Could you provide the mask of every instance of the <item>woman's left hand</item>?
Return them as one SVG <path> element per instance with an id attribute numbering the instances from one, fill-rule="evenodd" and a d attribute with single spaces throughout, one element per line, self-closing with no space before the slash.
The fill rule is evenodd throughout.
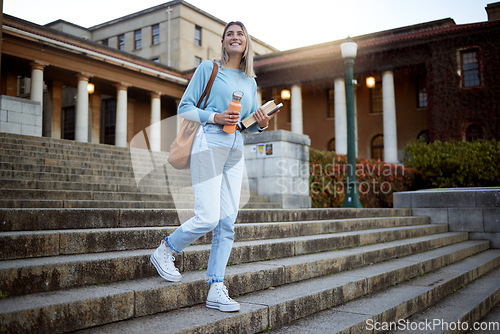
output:
<path id="1" fill-rule="evenodd" d="M 270 115 L 270 116 L 265 113 L 262 108 L 258 108 L 254 114 L 255 119 L 258 123 L 261 128 L 265 128 L 268 127 L 269 123 L 269 121 L 281 110 L 276 111 L 274 114 Z"/>

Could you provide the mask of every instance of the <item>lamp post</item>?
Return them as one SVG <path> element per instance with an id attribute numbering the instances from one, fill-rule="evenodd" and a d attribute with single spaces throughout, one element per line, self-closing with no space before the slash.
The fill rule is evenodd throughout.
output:
<path id="1" fill-rule="evenodd" d="M 345 182 L 345 198 L 343 204 L 343 208 L 362 208 L 358 192 L 358 183 L 356 180 L 356 158 L 355 127 L 354 104 L 353 75 L 354 58 L 356 57 L 357 49 L 357 44 L 349 37 L 347 41 L 341 44 L 341 52 L 346 68 L 346 79 L 345 83 L 346 89 L 346 105 L 347 127 L 347 182 Z"/>

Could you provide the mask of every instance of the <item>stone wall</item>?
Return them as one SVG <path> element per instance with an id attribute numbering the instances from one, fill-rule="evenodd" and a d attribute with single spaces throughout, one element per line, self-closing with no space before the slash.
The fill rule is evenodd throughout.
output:
<path id="1" fill-rule="evenodd" d="M 42 137 L 42 112 L 41 105 L 39 102 L 35 102 L 26 99 L 7 96 L 0 96 L 0 132 L 25 135 Z"/>
<path id="2" fill-rule="evenodd" d="M 440 223 L 449 224 L 449 231 L 468 231 L 470 239 L 482 239 L 489 240 L 493 248 L 500 248 L 500 211 L 499 207 L 500 201 L 500 187 L 494 187 L 490 188 L 464 188 L 434 189 L 406 192 L 394 193 L 394 208 L 411 208 L 414 215 L 430 216 L 432 223 Z"/>
<path id="3" fill-rule="evenodd" d="M 245 158 L 250 190 L 256 191 L 258 195 L 269 196 L 272 202 L 278 202 L 282 208 L 311 208 L 311 202 L 309 191 L 309 152 L 310 140 L 308 136 L 282 130 L 268 131 L 261 134 L 245 134 Z"/>

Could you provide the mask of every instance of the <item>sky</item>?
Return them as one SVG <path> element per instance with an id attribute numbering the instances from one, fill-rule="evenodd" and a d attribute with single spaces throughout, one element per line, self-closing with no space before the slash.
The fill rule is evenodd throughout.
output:
<path id="1" fill-rule="evenodd" d="M 321 0 L 300 1 L 286 0 L 251 0 L 247 1 L 213 0 L 188 0 L 187 2 L 226 22 L 237 20 L 243 22 L 252 36 L 280 50 L 286 50 L 375 32 L 451 17 L 458 24 L 487 21 L 486 5 L 497 0 Z M 3 0 L 3 12 L 16 17 L 42 25 L 60 19 L 85 27 L 89 27 L 167 2 L 163 0 L 37 0 Z"/>

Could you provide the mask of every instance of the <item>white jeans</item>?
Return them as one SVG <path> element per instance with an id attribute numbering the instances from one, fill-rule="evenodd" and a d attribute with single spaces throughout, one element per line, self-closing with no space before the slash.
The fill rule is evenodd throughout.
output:
<path id="1" fill-rule="evenodd" d="M 225 270 L 231 251 L 234 240 L 234 223 L 237 217 L 240 197 L 244 164 L 243 154 L 244 150 L 243 137 L 239 131 L 229 134 L 222 131 L 222 126 L 217 124 L 207 124 L 199 129 L 194 140 L 190 164 L 193 191 L 195 198 L 194 216 L 179 227 L 176 231 L 166 238 L 166 242 L 171 249 L 178 253 L 197 239 L 208 232 L 213 231 L 212 245 L 207 270 L 208 284 L 215 282 L 223 282 Z"/>

